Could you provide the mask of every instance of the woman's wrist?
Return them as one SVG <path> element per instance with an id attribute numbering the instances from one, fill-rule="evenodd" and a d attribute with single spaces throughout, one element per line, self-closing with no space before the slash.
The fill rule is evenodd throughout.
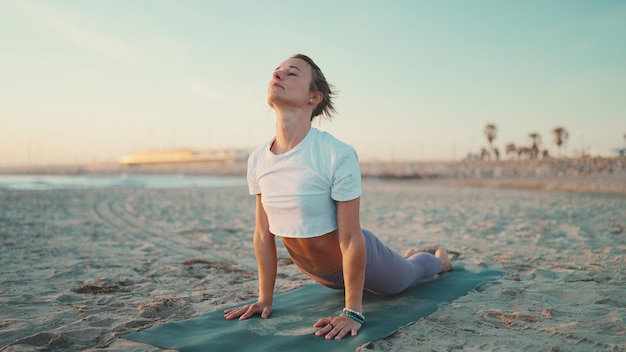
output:
<path id="1" fill-rule="evenodd" d="M 362 312 L 359 312 L 353 309 L 348 308 L 344 308 L 340 314 L 340 316 L 342 316 L 350 318 L 356 321 L 361 324 L 363 324 L 365 320 L 365 317 Z"/>

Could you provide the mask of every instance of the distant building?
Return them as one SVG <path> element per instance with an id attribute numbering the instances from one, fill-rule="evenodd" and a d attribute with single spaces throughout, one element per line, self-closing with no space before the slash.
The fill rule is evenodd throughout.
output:
<path id="1" fill-rule="evenodd" d="M 215 149 L 199 151 L 188 149 L 177 149 L 173 150 L 135 152 L 129 155 L 121 156 L 119 160 L 120 164 L 127 165 L 159 164 L 194 163 L 231 162 L 248 159 L 248 152 L 234 149 Z"/>

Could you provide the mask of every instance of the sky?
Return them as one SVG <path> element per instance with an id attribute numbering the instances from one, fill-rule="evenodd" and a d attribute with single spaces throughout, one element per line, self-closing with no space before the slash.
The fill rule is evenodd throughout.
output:
<path id="1" fill-rule="evenodd" d="M 355 148 L 362 161 L 457 160 L 488 146 L 484 133 L 486 124 L 496 124 L 497 135 L 493 145 L 503 151 L 506 143 L 529 146 L 529 133 L 538 133 L 542 139 L 541 149 L 558 154 L 551 131 L 560 126 L 570 133 L 560 155 L 608 155 L 626 144 L 626 1 L 533 0 L 419 1 L 318 0 L 314 1 L 109 0 L 105 1 L 53 0 L 0 0 L 0 166 L 70 164 L 115 162 L 122 155 L 145 150 L 229 148 L 250 149 L 274 137 L 275 115 L 266 103 L 266 91 L 273 69 L 292 54 L 303 53 L 314 59 L 338 92 L 335 102 L 338 113 L 332 121 L 314 121 L 313 126 L 329 132 Z"/>

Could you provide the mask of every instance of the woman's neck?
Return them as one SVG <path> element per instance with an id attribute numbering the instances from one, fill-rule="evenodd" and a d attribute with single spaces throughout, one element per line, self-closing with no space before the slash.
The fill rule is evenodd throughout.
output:
<path id="1" fill-rule="evenodd" d="M 272 146 L 271 150 L 276 154 L 282 154 L 292 149 L 304 139 L 308 133 L 311 127 L 310 115 L 308 116 L 301 114 L 289 113 L 277 111 L 276 114 L 276 139 Z"/>

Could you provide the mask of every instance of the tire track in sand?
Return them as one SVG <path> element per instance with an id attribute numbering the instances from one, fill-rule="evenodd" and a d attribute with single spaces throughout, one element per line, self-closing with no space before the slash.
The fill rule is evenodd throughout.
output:
<path id="1" fill-rule="evenodd" d="M 184 237 L 176 235 L 193 227 L 193 224 L 186 226 L 165 227 L 159 219 L 150 218 L 148 213 L 139 213 L 135 211 L 131 204 L 135 196 L 130 194 L 113 196 L 113 195 L 97 195 L 93 208 L 98 217 L 107 225 L 112 227 L 120 232 L 120 237 L 129 236 L 137 243 L 150 243 L 155 247 L 159 247 L 175 253 L 186 259 L 193 258 L 206 255 L 206 252 L 194 248 L 197 244 L 191 239 Z M 224 262 L 231 262 L 224 256 L 212 251 L 212 260 L 218 260 Z"/>

